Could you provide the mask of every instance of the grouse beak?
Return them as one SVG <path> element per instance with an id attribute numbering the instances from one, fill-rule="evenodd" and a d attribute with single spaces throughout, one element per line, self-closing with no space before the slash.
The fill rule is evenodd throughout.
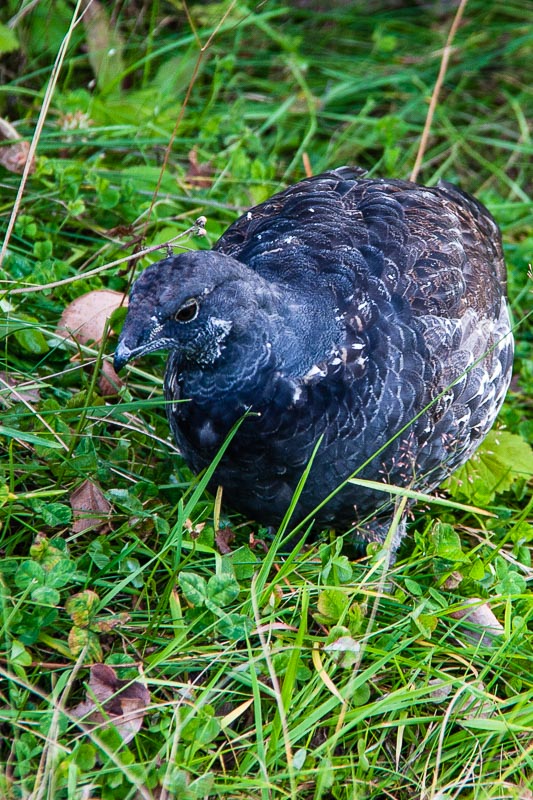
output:
<path id="1" fill-rule="evenodd" d="M 160 337 L 160 325 L 153 325 L 148 331 L 148 335 L 144 331 L 141 340 L 135 332 L 135 328 L 128 327 L 128 318 L 119 337 L 118 344 L 114 356 L 114 368 L 117 373 L 129 362 L 150 353 L 163 349 L 169 349 L 169 342 L 164 338 Z"/>
<path id="2" fill-rule="evenodd" d="M 114 368 L 117 373 L 131 360 L 136 356 L 136 350 L 131 350 L 123 340 L 120 340 L 114 354 Z"/>

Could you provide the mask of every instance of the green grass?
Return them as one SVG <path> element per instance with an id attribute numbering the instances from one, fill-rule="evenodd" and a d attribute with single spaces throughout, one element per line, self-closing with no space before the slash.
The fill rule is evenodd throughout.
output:
<path id="1" fill-rule="evenodd" d="M 531 460 L 533 369 L 528 265 L 533 249 L 531 186 L 531 19 L 525 3 L 469 1 L 455 39 L 418 179 L 431 184 L 443 177 L 476 194 L 492 210 L 503 231 L 517 343 L 515 378 L 498 424 L 506 428 L 449 488 L 452 499 L 490 511 L 491 517 L 441 505 L 417 505 L 408 543 L 387 575 L 378 552 L 352 562 L 326 531 L 310 547 L 288 555 L 251 521 L 239 518 L 204 491 L 208 476 L 194 480 L 169 440 L 161 393 L 162 359 L 154 356 L 132 367 L 119 396 L 105 396 L 99 381 L 102 358 L 113 352 L 116 334 L 97 347 L 68 344 L 55 333 L 61 313 L 73 299 L 94 289 L 128 290 L 134 272 L 162 255 L 154 252 L 137 264 L 123 260 L 141 247 L 164 243 L 207 215 L 207 237 L 185 236 L 186 247 L 208 247 L 243 209 L 304 176 L 307 159 L 314 173 L 345 163 L 363 165 L 372 175 L 410 177 L 455 8 L 445 3 L 202 3 L 185 8 L 176 2 L 110 4 L 114 15 L 75 25 L 38 142 L 36 168 L 27 180 L 0 270 L 0 549 L 0 797 L 69 800 L 88 798 L 364 799 L 528 798 L 533 774 L 531 499 L 526 480 Z M 8 0 L 0 13 L 0 113 L 31 141 L 63 38 L 72 24 L 75 2 L 43 0 L 19 13 L 19 2 Z M 141 727 L 126 744 L 108 718 L 84 727 L 74 709 L 87 695 L 91 663 L 116 665 L 114 720 L 144 705 Z M 70 497 L 87 477 L 102 489 L 111 508 L 86 531 L 73 526 Z M 472 597 L 489 603 L 502 628 L 498 636 L 453 617 Z M 2 240 L 8 232 L 21 177 L 0 166 Z M 216 523 L 236 536 L 226 549 L 214 540 Z M 194 160 L 206 167 L 207 181 L 194 180 Z"/>

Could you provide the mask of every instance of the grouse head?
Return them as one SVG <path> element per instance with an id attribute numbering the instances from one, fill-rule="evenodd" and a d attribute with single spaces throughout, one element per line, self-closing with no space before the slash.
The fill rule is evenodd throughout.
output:
<path id="1" fill-rule="evenodd" d="M 150 266 L 139 277 L 132 288 L 127 316 L 114 357 L 115 369 L 120 369 L 131 360 L 161 349 L 178 352 L 183 365 L 202 367 L 213 365 L 220 357 L 231 334 L 238 340 L 258 306 L 268 293 L 266 281 L 230 256 L 210 251 L 186 253 L 168 258 Z"/>
<path id="2" fill-rule="evenodd" d="M 215 251 L 196 251 L 168 258 L 148 267 L 133 285 L 126 319 L 114 357 L 114 367 L 118 370 L 131 360 L 161 349 L 171 351 L 173 369 L 183 373 L 201 373 L 223 368 L 225 374 L 233 373 L 234 382 L 246 381 L 266 363 L 292 377 L 302 375 L 332 350 L 339 335 L 339 328 L 333 311 L 334 297 L 330 291 L 315 287 L 312 294 L 301 287 L 269 280 L 247 265 L 226 254 Z"/>

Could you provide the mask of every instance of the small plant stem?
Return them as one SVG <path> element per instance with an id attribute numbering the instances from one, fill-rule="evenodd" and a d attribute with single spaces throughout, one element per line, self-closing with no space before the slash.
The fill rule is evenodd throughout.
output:
<path id="1" fill-rule="evenodd" d="M 440 93 L 447 69 L 451 53 L 453 40 L 462 18 L 468 0 L 460 0 L 454 19 L 452 23 L 442 55 L 439 71 L 432 94 L 426 119 L 415 161 L 410 177 L 410 181 L 416 181 L 421 168 L 424 155 L 426 151 L 431 128 Z"/>

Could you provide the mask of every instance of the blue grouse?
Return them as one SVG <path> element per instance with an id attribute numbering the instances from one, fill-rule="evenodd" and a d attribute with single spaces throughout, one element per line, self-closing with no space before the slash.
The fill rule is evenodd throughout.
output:
<path id="1" fill-rule="evenodd" d="M 194 473 L 209 465 L 237 421 L 246 415 L 216 470 L 210 486 L 222 485 L 226 505 L 264 524 L 277 526 L 284 516 L 310 459 L 312 465 L 290 520 L 295 524 L 307 519 L 345 531 L 352 529 L 354 544 L 384 540 L 395 508 L 391 494 L 346 482 L 352 476 L 429 492 L 469 458 L 488 432 L 502 404 L 511 377 L 513 345 L 506 299 L 506 277 L 499 230 L 489 212 L 476 200 L 447 182 L 429 188 L 402 180 L 366 178 L 363 169 L 339 168 L 297 183 L 243 214 L 209 251 L 185 252 L 149 266 L 133 284 L 128 312 L 114 358 L 117 370 L 133 359 L 162 348 L 169 351 L 164 387 L 169 423 L 179 449 Z M 393 544 L 395 550 L 406 528 L 402 520 Z"/>

